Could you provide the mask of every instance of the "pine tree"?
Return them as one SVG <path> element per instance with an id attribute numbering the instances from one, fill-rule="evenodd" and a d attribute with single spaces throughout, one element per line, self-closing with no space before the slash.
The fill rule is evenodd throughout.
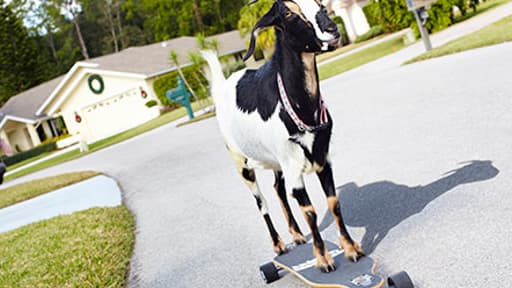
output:
<path id="1" fill-rule="evenodd" d="M 0 104 L 5 103 L 10 97 L 23 91 L 40 83 L 46 76 L 41 72 L 46 70 L 40 64 L 40 57 L 38 57 L 38 49 L 35 40 L 30 38 L 27 30 L 23 25 L 22 19 L 18 18 L 10 5 L 6 5 L 4 0 L 0 0 Z"/>

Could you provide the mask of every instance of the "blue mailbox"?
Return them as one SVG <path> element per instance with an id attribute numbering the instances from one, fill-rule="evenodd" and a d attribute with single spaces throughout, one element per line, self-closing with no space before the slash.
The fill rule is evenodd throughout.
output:
<path id="1" fill-rule="evenodd" d="M 178 103 L 182 105 L 186 108 L 189 118 L 191 119 L 195 118 L 191 107 L 190 98 L 192 95 L 186 88 L 182 79 L 179 75 L 177 79 L 178 86 L 174 89 L 173 89 L 166 91 L 166 97 L 171 101 L 177 102 Z"/>

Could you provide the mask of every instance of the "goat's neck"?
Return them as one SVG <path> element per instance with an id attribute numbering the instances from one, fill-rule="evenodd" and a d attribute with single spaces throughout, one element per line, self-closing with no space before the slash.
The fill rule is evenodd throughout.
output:
<path id="1" fill-rule="evenodd" d="M 289 96 L 290 100 L 300 107 L 303 112 L 311 115 L 315 113 L 318 108 L 319 87 L 318 86 L 318 76 L 315 57 L 315 53 L 299 53 L 283 45 L 280 46 L 275 52 L 274 56 L 279 64 L 279 70 L 282 75 L 284 84 Z"/>
<path id="2" fill-rule="evenodd" d="M 318 97 L 318 77 L 316 65 L 315 54 L 311 53 L 302 52 L 301 56 L 304 67 L 304 85 L 307 92 L 309 93 L 312 100 L 316 100 Z"/>

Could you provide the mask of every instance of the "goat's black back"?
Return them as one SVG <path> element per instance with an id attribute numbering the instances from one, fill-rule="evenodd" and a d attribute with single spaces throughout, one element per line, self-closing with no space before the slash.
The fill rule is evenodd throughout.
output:
<path id="1" fill-rule="evenodd" d="M 275 111 L 279 98 L 278 100 L 276 77 L 276 70 L 271 60 L 257 70 L 248 69 L 239 81 L 236 88 L 236 103 L 238 108 L 245 113 L 253 113 L 256 109 L 263 121 L 267 121 Z"/>

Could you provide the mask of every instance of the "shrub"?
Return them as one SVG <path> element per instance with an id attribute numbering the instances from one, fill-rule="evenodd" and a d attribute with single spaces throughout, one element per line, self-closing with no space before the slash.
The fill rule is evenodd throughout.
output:
<path id="1" fill-rule="evenodd" d="M 410 26 L 415 20 L 414 14 L 407 10 L 406 1 L 400 0 L 370 0 L 368 5 L 363 9 L 371 26 L 379 25 L 383 27 L 386 32 L 393 32 L 404 29 Z"/>
<path id="2" fill-rule="evenodd" d="M 151 100 L 145 103 L 145 105 L 149 108 L 159 105 L 158 104 L 156 100 Z"/>
<path id="3" fill-rule="evenodd" d="M 154 82 L 153 87 L 156 94 L 162 105 L 166 106 L 177 107 L 180 105 L 167 99 L 166 94 L 165 96 L 166 91 L 177 87 L 177 78 L 179 74 L 178 71 L 173 71 L 159 78 Z M 183 74 L 185 75 L 186 79 L 191 86 L 197 98 L 206 98 L 208 93 L 207 82 L 203 75 L 196 70 L 198 69 L 194 66 L 189 66 L 185 67 L 182 67 Z"/>
<path id="4" fill-rule="evenodd" d="M 368 20 L 371 25 L 380 25 L 384 27 L 387 32 L 392 32 L 409 27 L 413 29 L 415 36 L 419 37 L 419 30 L 413 12 L 409 11 L 404 0 L 370 0 L 369 4 L 363 9 Z M 453 11 L 453 7 L 457 7 L 464 16 L 469 8 L 476 9 L 476 4 L 479 0 L 438 0 L 430 5 L 432 6 L 428 10 L 429 17 L 425 26 L 430 33 L 436 32 L 442 30 L 455 23 Z"/>
<path id="5" fill-rule="evenodd" d="M 53 142 L 57 142 L 66 138 L 70 137 L 72 135 L 68 134 L 62 134 L 62 135 L 51 138 L 49 138 L 45 140 L 42 143 L 41 141 L 41 145 L 46 144 Z"/>
<path id="6" fill-rule="evenodd" d="M 342 38 L 342 45 L 346 45 L 349 44 L 350 40 L 349 41 L 348 35 L 346 30 L 345 25 L 342 18 L 338 16 L 334 16 L 332 20 L 337 24 L 337 26 Z"/>
<path id="7" fill-rule="evenodd" d="M 56 142 L 50 142 L 50 143 L 37 146 L 31 149 L 26 151 L 20 152 L 11 156 L 3 157 L 2 160 L 7 166 L 13 165 L 15 164 L 44 153 L 53 151 L 57 149 Z"/>
<path id="8" fill-rule="evenodd" d="M 385 30 L 381 25 L 377 25 L 372 27 L 365 33 L 357 37 L 354 42 L 357 43 L 365 41 L 375 37 L 384 33 L 385 31 Z"/>
<path id="9" fill-rule="evenodd" d="M 226 60 L 228 61 L 223 61 L 223 72 L 226 78 L 230 76 L 233 73 L 246 67 L 246 66 L 245 62 L 240 59 L 238 59 L 234 61 Z"/>

